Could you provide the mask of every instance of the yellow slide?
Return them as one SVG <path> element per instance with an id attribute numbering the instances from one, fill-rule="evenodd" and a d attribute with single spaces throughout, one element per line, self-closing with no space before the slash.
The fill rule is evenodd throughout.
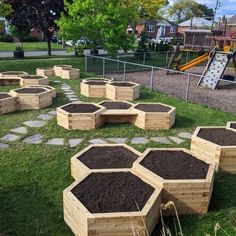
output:
<path id="1" fill-rule="evenodd" d="M 199 64 L 200 64 L 205 61 L 208 60 L 209 54 L 210 53 L 207 53 L 203 54 L 204 55 L 198 57 L 183 65 L 178 68 L 179 71 L 184 71 L 188 70 L 188 69 L 193 67 Z"/>

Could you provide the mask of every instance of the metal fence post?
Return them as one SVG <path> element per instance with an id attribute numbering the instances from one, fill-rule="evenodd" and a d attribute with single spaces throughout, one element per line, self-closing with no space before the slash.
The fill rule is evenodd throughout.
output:
<path id="1" fill-rule="evenodd" d="M 103 78 L 105 78 L 105 58 L 103 58 Z"/>
<path id="2" fill-rule="evenodd" d="M 120 56 L 118 54 L 117 61 L 118 59 L 117 64 L 117 68 L 118 74 L 120 69 L 119 67 L 121 66 L 119 66 L 120 62 L 119 64 L 120 58 Z"/>
<path id="3" fill-rule="evenodd" d="M 188 101 L 189 95 L 190 79 L 190 75 L 188 74 L 187 82 L 186 86 L 185 95 L 185 100 Z"/>
<path id="4" fill-rule="evenodd" d="M 85 55 L 85 73 L 89 72 L 88 71 L 88 57 L 86 53 Z"/>
<path id="5" fill-rule="evenodd" d="M 151 75 L 150 82 L 150 90 L 153 91 L 153 86 L 154 72 L 154 68 L 152 67 Z"/>
<path id="6" fill-rule="evenodd" d="M 124 71 L 123 80 L 126 81 L 126 62 L 124 62 Z"/>
<path id="7" fill-rule="evenodd" d="M 144 51 L 143 60 L 143 65 L 145 65 L 146 59 L 146 53 Z"/>

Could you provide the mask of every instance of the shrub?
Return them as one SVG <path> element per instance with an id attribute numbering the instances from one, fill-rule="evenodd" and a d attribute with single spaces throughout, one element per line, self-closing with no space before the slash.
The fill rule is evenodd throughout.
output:
<path id="1" fill-rule="evenodd" d="M 38 42 L 39 40 L 37 37 L 27 36 L 25 38 L 24 36 L 23 42 Z"/>
<path id="2" fill-rule="evenodd" d="M 13 42 L 13 37 L 11 35 L 7 34 L 6 35 L 2 35 L 0 39 L 1 42 Z"/>

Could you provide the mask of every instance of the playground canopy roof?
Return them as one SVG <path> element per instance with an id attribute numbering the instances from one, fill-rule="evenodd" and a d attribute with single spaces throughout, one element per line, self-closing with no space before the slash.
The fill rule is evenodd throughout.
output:
<path id="1" fill-rule="evenodd" d="M 183 22 L 178 25 L 181 27 L 192 27 L 190 26 L 197 28 L 204 28 L 211 27 L 212 25 L 212 21 L 204 19 L 204 18 L 199 17 L 195 17 L 191 19 Z"/>

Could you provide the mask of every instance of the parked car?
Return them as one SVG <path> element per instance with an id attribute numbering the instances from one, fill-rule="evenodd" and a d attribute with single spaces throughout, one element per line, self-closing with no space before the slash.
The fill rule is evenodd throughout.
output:
<path id="1" fill-rule="evenodd" d="M 75 44 L 73 40 L 69 40 L 65 42 L 65 46 L 69 47 L 73 47 Z"/>
<path id="2" fill-rule="evenodd" d="M 91 42 L 88 38 L 84 37 L 81 37 L 80 39 L 76 41 L 75 45 L 87 45 L 91 44 Z"/>

